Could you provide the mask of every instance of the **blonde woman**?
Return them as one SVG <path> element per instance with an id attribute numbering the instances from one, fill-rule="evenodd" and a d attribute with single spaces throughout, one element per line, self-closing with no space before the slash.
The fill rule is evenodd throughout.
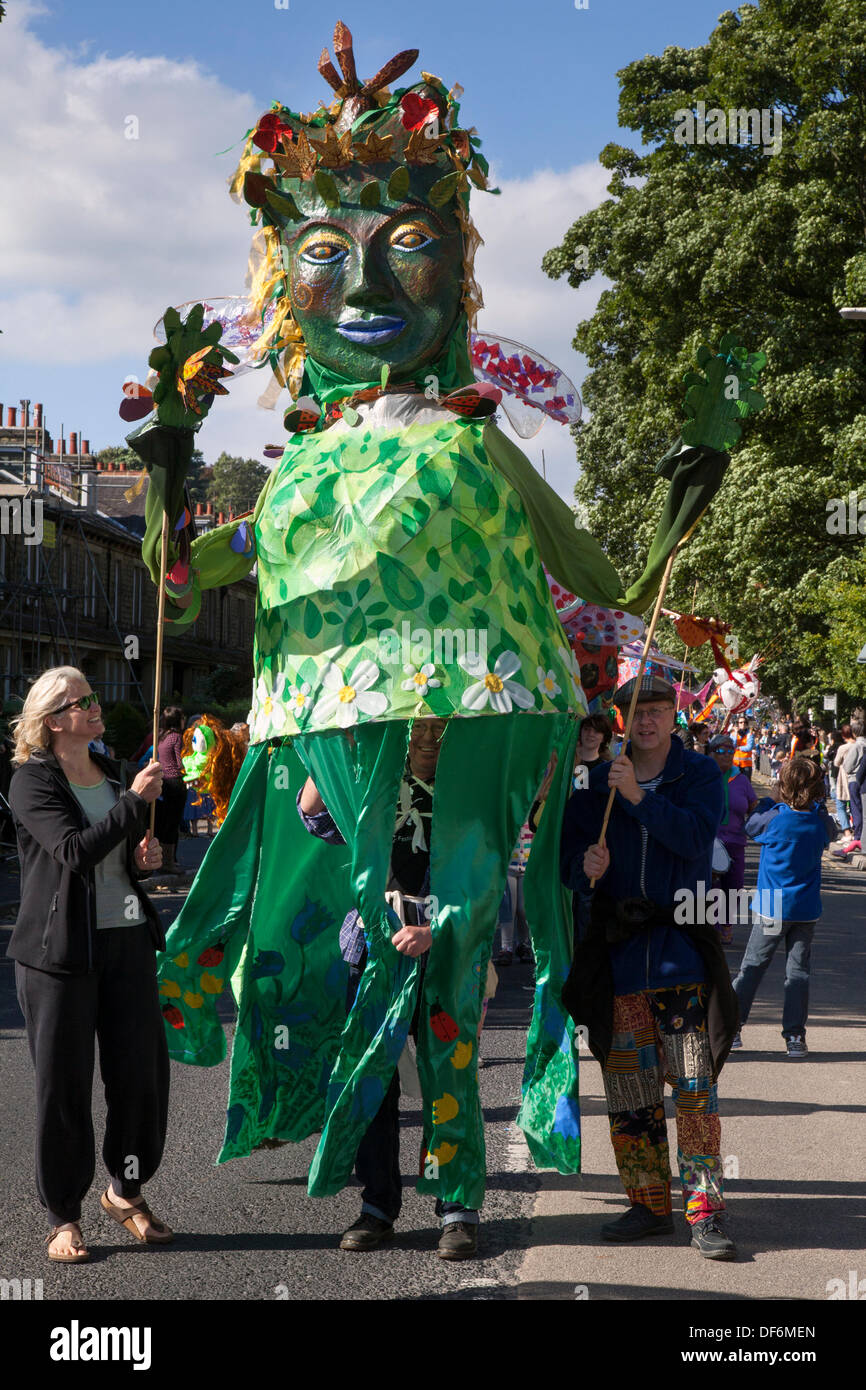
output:
<path id="1" fill-rule="evenodd" d="M 90 1258 L 80 1230 L 81 1203 L 94 1178 L 95 1156 L 91 1103 L 94 1053 L 97 1038 L 107 1105 L 103 1158 L 112 1181 L 100 1200 L 106 1212 L 142 1242 L 165 1245 L 174 1234 L 154 1217 L 141 1196 L 141 1186 L 158 1168 L 165 1140 L 169 1078 L 168 1056 L 156 982 L 155 952 L 166 944 L 159 917 L 137 880 L 161 864 L 161 847 L 146 834 L 150 804 L 161 794 L 162 770 L 153 761 L 126 787 L 123 766 L 87 747 L 105 732 L 98 699 L 81 670 L 57 666 L 36 679 L 14 724 L 16 768 L 9 787 L 21 867 L 21 904 L 8 952 L 16 963 L 16 986 L 36 1075 L 37 1119 L 36 1179 L 39 1198 L 51 1220 L 48 1257 L 73 1264 Z"/>

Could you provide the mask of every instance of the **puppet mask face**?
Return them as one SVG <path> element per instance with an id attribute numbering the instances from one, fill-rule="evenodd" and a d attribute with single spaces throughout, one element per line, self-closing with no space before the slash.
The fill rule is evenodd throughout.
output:
<path id="1" fill-rule="evenodd" d="M 382 200 L 377 208 L 361 207 L 359 200 L 361 184 L 341 171 L 335 175 L 342 196 L 339 208 L 328 208 L 310 184 L 292 187 L 309 221 L 284 226 L 281 235 L 293 311 L 311 358 L 351 381 L 377 381 L 386 363 L 395 379 L 406 379 L 441 352 L 460 312 L 463 274 L 462 236 L 454 211 L 429 208 L 413 187 L 403 201 L 388 199 L 381 183 Z M 429 181 L 429 170 L 413 171 L 413 181 Z"/>

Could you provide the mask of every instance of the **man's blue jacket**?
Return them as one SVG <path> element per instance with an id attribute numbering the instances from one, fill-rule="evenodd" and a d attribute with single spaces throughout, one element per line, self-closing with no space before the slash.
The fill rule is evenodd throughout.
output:
<path id="1" fill-rule="evenodd" d="M 699 881 L 710 887 L 712 846 L 723 811 L 722 777 L 714 758 L 687 751 L 674 733 L 660 783 L 655 791 L 648 791 L 636 806 L 617 793 L 605 838 L 612 862 L 600 882 L 606 894 L 614 898 L 644 897 L 661 906 L 674 906 L 674 892 L 685 887 L 694 892 Z M 598 841 L 608 794 L 609 763 L 601 763 L 590 772 L 588 788 L 573 793 L 566 810 L 561 841 L 561 866 L 563 881 L 572 889 L 586 884 L 581 863 L 586 849 Z M 649 846 L 642 879 L 642 824 L 648 830 Z"/>
<path id="2" fill-rule="evenodd" d="M 711 884 L 711 848 L 724 803 L 721 776 L 714 759 L 686 751 L 674 735 L 659 785 L 635 806 L 616 795 L 606 838 L 611 854 L 611 865 L 596 887 L 586 938 L 576 944 L 572 968 L 562 990 L 562 1000 L 575 1022 L 587 1028 L 590 1049 L 604 1067 L 613 1041 L 614 996 L 704 980 L 708 989 L 706 1026 L 712 1059 L 712 1081 L 716 1081 L 739 1025 L 739 1013 L 724 952 L 715 927 L 700 924 L 680 927 L 665 925 L 668 914 L 673 922 L 674 894 L 684 888 L 703 893 Z M 574 793 L 567 808 L 562 837 L 562 876 L 568 886 L 588 886 L 582 868 L 583 853 L 598 840 L 608 793 L 608 766 L 593 769 L 587 790 Z M 641 929 L 622 941 L 609 941 L 609 928 L 617 922 L 616 901 L 639 897 L 656 903 L 663 924 Z M 647 830 L 647 853 L 643 856 L 641 828 Z"/>
<path id="3" fill-rule="evenodd" d="M 617 793 L 605 838 L 612 862 L 596 886 L 597 892 L 615 901 L 644 897 L 673 915 L 676 892 L 686 889 L 696 896 L 708 893 L 712 885 L 712 846 L 723 810 L 723 791 L 720 771 L 714 759 L 687 751 L 674 734 L 660 784 L 635 806 Z M 622 994 L 692 982 L 705 978 L 704 960 L 688 935 L 675 927 L 655 926 L 632 939 L 609 947 L 615 993 Z M 574 792 L 566 808 L 561 841 L 561 875 L 567 887 L 589 889 L 582 867 L 585 850 L 598 841 L 608 795 L 609 763 L 602 763 L 590 773 L 588 788 Z M 642 825 L 647 831 L 646 854 L 643 850 Z"/>

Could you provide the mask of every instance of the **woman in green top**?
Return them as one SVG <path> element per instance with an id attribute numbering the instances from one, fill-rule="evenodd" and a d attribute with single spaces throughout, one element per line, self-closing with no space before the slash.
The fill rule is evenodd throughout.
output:
<path id="1" fill-rule="evenodd" d="M 73 1264 L 90 1258 L 80 1228 L 81 1203 L 94 1175 L 94 1139 L 91 1113 L 94 1043 L 98 1039 L 107 1110 L 103 1156 L 112 1180 L 100 1201 L 105 1211 L 143 1242 L 162 1245 L 174 1238 L 168 1227 L 151 1214 L 140 1189 L 158 1168 L 165 1139 L 168 1097 L 168 1060 L 157 995 L 154 948 L 165 944 L 158 917 L 136 878 L 161 865 L 161 848 L 146 832 L 150 805 L 159 795 L 163 779 L 159 763 L 151 762 L 126 789 L 121 766 L 87 747 L 105 731 L 98 696 L 77 668 L 61 667 L 47 671 L 33 683 L 16 724 L 15 770 L 10 789 L 21 866 L 21 902 L 8 953 L 16 962 L 16 986 L 37 1077 L 37 1190 L 51 1222 L 48 1257 Z"/>

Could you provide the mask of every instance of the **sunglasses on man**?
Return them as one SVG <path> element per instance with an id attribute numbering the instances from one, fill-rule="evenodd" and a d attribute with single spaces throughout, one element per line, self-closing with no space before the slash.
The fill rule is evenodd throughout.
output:
<path id="1" fill-rule="evenodd" d="M 79 708 L 84 712 L 92 705 L 99 705 L 101 702 L 99 693 L 93 692 L 91 694 L 81 697 L 77 700 L 69 702 L 58 709 L 52 712 L 52 717 L 64 712 L 72 708 Z"/>

